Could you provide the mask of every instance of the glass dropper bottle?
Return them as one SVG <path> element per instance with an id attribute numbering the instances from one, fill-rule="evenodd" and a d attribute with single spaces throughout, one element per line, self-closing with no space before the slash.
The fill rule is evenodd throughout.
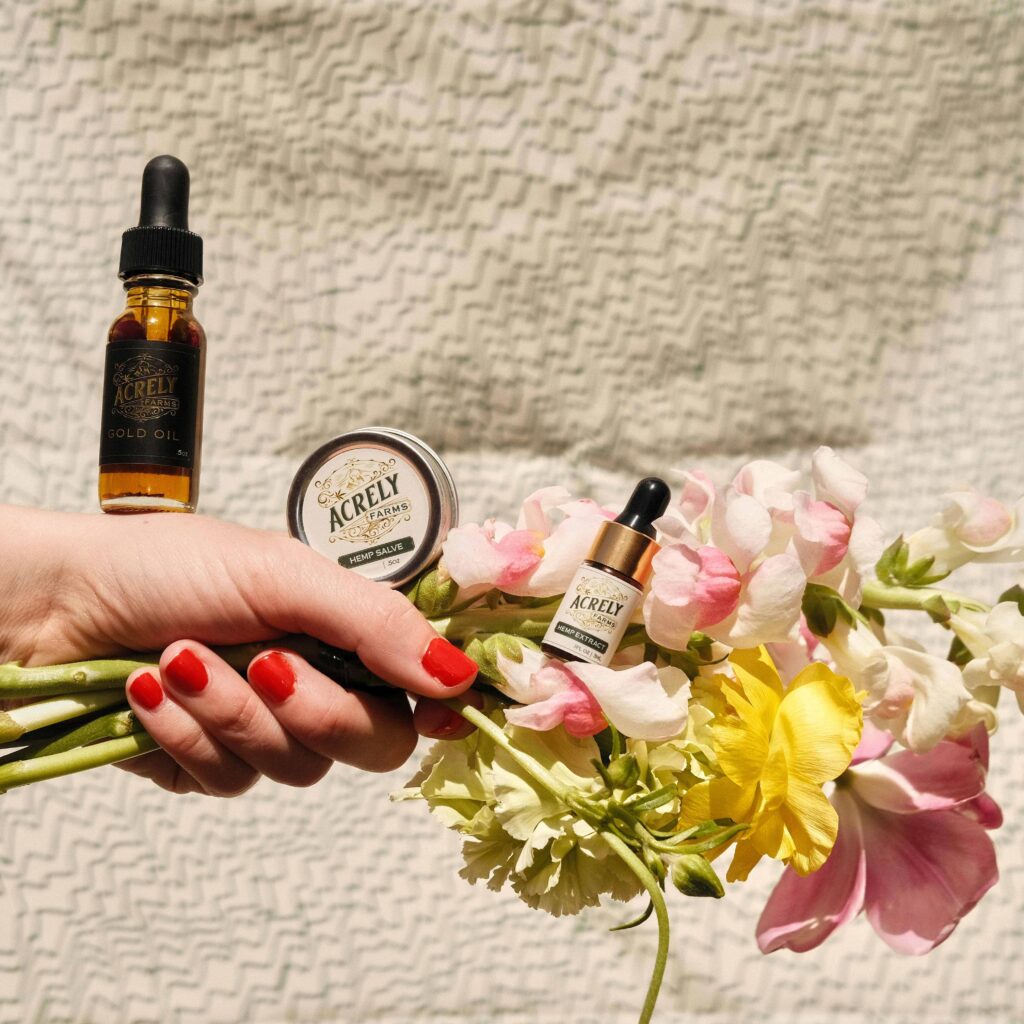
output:
<path id="1" fill-rule="evenodd" d="M 575 575 L 543 639 L 542 651 L 564 661 L 583 661 L 606 666 L 615 653 L 629 624 L 651 570 L 651 563 L 659 548 L 653 523 L 664 514 L 670 500 L 670 488 L 661 478 L 648 477 L 638 483 L 621 514 L 614 520 L 602 524 L 589 553 Z"/>
<path id="2" fill-rule="evenodd" d="M 140 224 L 123 232 L 119 275 L 127 293 L 126 308 L 111 325 L 107 340 L 100 447 L 99 500 L 103 512 L 130 513 L 161 511 L 194 512 L 198 503 L 206 336 L 191 307 L 202 280 L 202 238 L 188 230 L 189 173 L 184 163 L 168 154 L 152 159 L 143 171 Z"/>

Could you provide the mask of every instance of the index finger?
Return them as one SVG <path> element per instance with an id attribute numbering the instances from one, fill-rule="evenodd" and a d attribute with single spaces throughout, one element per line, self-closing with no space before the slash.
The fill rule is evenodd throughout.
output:
<path id="1" fill-rule="evenodd" d="M 413 604 L 400 593 L 339 566 L 294 539 L 280 538 L 282 556 L 261 580 L 246 581 L 253 587 L 248 600 L 266 622 L 282 632 L 307 634 L 326 643 L 356 653 L 365 666 L 381 678 L 401 688 L 427 697 L 452 697 L 470 687 L 477 674 L 477 664 L 439 634 Z"/>

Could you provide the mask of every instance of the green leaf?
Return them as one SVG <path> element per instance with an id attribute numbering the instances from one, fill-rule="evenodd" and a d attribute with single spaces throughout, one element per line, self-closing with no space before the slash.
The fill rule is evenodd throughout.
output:
<path id="1" fill-rule="evenodd" d="M 1011 602 L 1016 603 L 1021 614 L 1024 615 L 1024 588 L 1020 585 L 1014 585 L 1000 595 L 998 603 Z"/>
<path id="2" fill-rule="evenodd" d="M 876 575 L 880 581 L 889 585 L 896 585 L 896 580 L 894 573 L 897 559 L 901 550 L 906 546 L 902 535 L 900 535 L 883 552 L 876 565 Z"/>
<path id="3" fill-rule="evenodd" d="M 926 598 L 922 605 L 922 609 L 936 622 L 940 624 L 946 624 L 953 614 L 953 610 L 941 594 L 936 593 Z"/>
<path id="4" fill-rule="evenodd" d="M 653 901 L 649 900 L 646 908 L 640 916 L 627 923 L 610 928 L 609 931 L 613 932 L 625 930 L 639 926 L 649 919 L 654 909 Z"/>

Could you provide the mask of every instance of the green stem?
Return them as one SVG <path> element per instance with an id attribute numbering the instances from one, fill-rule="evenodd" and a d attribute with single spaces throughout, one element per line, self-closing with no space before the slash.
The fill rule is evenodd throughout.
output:
<path id="1" fill-rule="evenodd" d="M 484 607 L 429 620 L 439 634 L 451 641 L 463 640 L 477 633 L 510 633 L 523 638 L 542 639 L 557 609 L 556 604 L 535 608 L 504 607 L 493 609 Z"/>
<path id="2" fill-rule="evenodd" d="M 124 658 L 75 662 L 60 665 L 25 667 L 12 663 L 0 665 L 0 699 L 60 696 L 85 693 L 122 686 L 129 675 L 138 668 L 154 666 L 159 660 L 159 652 L 134 653 Z M 212 648 L 216 653 L 238 671 L 244 673 L 248 663 L 262 651 L 272 647 L 287 647 L 314 663 L 325 654 L 326 647 L 311 637 L 292 635 L 271 640 Z M 348 655 L 348 660 L 356 660 L 354 655 Z"/>
<path id="3" fill-rule="evenodd" d="M 108 689 L 121 684 L 136 669 L 158 663 L 158 654 L 135 656 L 129 659 L 110 659 L 78 662 L 51 666 L 23 667 L 15 663 L 0 664 L 0 699 L 59 696 Z"/>
<path id="4" fill-rule="evenodd" d="M 601 835 L 604 840 L 640 881 L 648 893 L 654 908 L 658 925 L 658 946 L 656 958 L 642 1012 L 638 1024 L 648 1024 L 652 1019 L 666 968 L 670 937 L 669 917 L 662 890 L 649 870 L 630 848 L 618 837 L 602 831 Z"/>
<path id="5" fill-rule="evenodd" d="M 443 702 L 491 738 L 497 745 L 501 747 L 533 778 L 557 799 L 570 807 L 571 795 L 568 789 L 560 783 L 532 757 L 517 749 L 501 728 L 486 715 L 476 708 L 454 698 Z"/>
<path id="6" fill-rule="evenodd" d="M 141 730 L 141 726 L 131 709 L 121 709 L 114 712 L 101 716 L 33 749 L 30 756 L 34 758 L 61 753 L 104 740 L 127 736 Z"/>
<path id="7" fill-rule="evenodd" d="M 5 742 L 18 739 L 27 733 L 124 702 L 124 690 L 119 688 L 74 695 L 54 697 L 6 711 L 0 711 L 0 741 Z"/>
<path id="8" fill-rule="evenodd" d="M 989 606 L 970 597 L 950 591 L 931 587 L 906 587 L 890 586 L 877 581 L 867 581 L 863 587 L 861 605 L 879 609 L 894 609 L 928 611 L 927 603 L 938 598 L 945 602 L 950 611 L 954 613 L 962 609 L 984 612 L 991 611 Z"/>
<path id="9" fill-rule="evenodd" d="M 0 794 L 13 788 L 72 774 L 121 761 L 158 748 L 158 744 L 146 732 L 139 732 L 128 736 L 109 740 L 68 751 L 11 763 L 0 767 Z"/>

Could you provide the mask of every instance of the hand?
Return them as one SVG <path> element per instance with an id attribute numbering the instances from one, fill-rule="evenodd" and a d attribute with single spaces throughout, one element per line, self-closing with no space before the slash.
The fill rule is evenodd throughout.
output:
<path id="1" fill-rule="evenodd" d="M 321 779 L 335 760 L 378 772 L 396 769 L 412 754 L 418 733 L 451 739 L 471 731 L 465 721 L 436 700 L 463 694 L 475 678 L 476 664 L 441 637 L 403 595 L 348 571 L 286 536 L 197 516 L 158 514 L 131 516 L 74 515 L 0 506 L 0 661 L 51 664 L 134 651 L 162 650 L 158 669 L 136 671 L 127 681 L 128 700 L 143 726 L 163 748 L 120 764 L 172 791 L 236 796 L 251 787 L 261 774 L 290 785 L 309 785 Z M 248 666 L 248 684 L 209 647 L 272 639 L 290 633 L 302 633 L 355 653 L 370 670 L 397 688 L 372 694 L 344 690 L 293 652 L 271 649 Z M 420 697 L 413 714 L 405 690 Z"/>

